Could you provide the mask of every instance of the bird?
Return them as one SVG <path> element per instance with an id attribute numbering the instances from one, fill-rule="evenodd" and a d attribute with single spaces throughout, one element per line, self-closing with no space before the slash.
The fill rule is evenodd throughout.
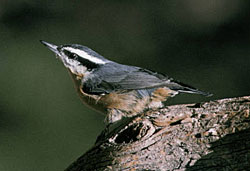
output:
<path id="1" fill-rule="evenodd" d="M 158 109 L 164 106 L 164 102 L 169 98 L 181 93 L 187 93 L 198 94 L 206 96 L 211 96 L 212 94 L 207 92 L 201 91 L 195 88 L 175 80 L 169 76 L 147 69 L 135 66 L 120 64 L 105 58 L 93 50 L 85 46 L 78 44 L 66 44 L 58 46 L 40 39 L 40 42 L 52 51 L 59 59 L 68 70 L 72 78 L 77 91 L 84 104 L 102 113 L 106 116 L 105 121 L 106 124 L 112 124 L 124 118 L 136 116 L 142 113 L 146 110 Z"/>

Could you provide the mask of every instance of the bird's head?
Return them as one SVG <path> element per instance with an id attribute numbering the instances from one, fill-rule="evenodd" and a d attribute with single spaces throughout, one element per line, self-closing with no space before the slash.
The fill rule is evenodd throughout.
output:
<path id="1" fill-rule="evenodd" d="M 95 69 L 96 69 L 102 65 L 106 64 L 106 63 L 110 62 L 110 61 L 106 59 L 88 47 L 77 44 L 71 44 L 61 45 L 59 46 L 43 41 L 40 42 L 43 44 L 56 54 L 56 55 L 63 63 L 65 67 L 69 69 L 71 73 L 79 77 L 82 77 L 86 72 L 90 72 Z"/>

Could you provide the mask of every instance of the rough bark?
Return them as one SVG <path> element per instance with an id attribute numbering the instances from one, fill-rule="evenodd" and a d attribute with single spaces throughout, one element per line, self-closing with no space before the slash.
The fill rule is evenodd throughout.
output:
<path id="1" fill-rule="evenodd" d="M 250 119 L 249 115 L 250 101 L 250 96 L 246 97 L 232 98 L 202 103 L 168 106 L 162 109 L 155 111 L 147 111 L 142 115 L 128 120 L 112 128 L 107 129 L 99 136 L 95 145 L 88 151 L 67 168 L 67 171 L 96 170 L 186 170 L 190 171 L 197 170 L 249 170 L 250 166 Z"/>

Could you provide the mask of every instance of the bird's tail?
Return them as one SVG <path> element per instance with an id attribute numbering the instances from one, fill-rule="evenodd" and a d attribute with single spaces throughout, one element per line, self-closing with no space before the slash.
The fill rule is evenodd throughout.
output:
<path id="1" fill-rule="evenodd" d="M 177 81 L 174 83 L 177 83 L 179 85 L 177 89 L 176 90 L 176 91 L 186 93 L 198 94 L 203 95 L 209 97 L 213 95 L 212 93 L 201 91 L 195 88 L 190 86 Z"/>
<path id="2" fill-rule="evenodd" d="M 203 95 L 207 97 L 209 97 L 213 95 L 212 93 L 202 91 L 195 89 L 189 89 L 189 88 L 185 90 L 177 90 L 180 92 L 187 93 L 198 94 Z"/>

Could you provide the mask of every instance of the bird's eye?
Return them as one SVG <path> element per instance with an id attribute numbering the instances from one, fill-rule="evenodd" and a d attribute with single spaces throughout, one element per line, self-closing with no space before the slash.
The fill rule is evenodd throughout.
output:
<path id="1" fill-rule="evenodd" d="M 71 53 L 67 56 L 71 59 L 77 60 L 78 59 L 78 55 L 73 53 Z"/>
<path id="2" fill-rule="evenodd" d="M 78 60 L 78 55 L 74 53 L 72 53 L 68 51 L 65 50 L 64 52 L 66 56 L 67 54 L 68 58 L 76 60 Z"/>
<path id="3" fill-rule="evenodd" d="M 77 55 L 73 53 L 72 55 L 74 60 L 78 60 L 78 55 Z"/>

